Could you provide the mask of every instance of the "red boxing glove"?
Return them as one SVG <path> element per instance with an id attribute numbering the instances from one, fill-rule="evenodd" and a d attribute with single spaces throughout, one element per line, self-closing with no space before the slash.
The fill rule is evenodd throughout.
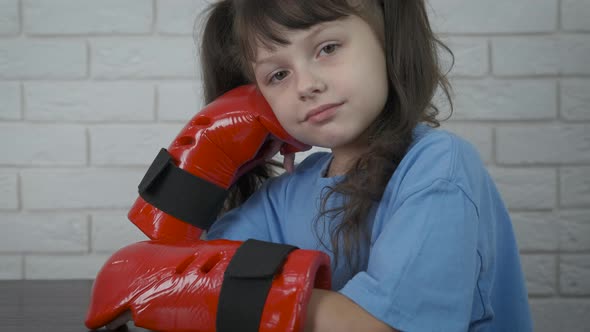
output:
<path id="1" fill-rule="evenodd" d="M 282 128 L 267 102 L 254 85 L 239 87 L 223 95 L 208 105 L 191 120 L 178 135 L 167 150 L 162 150 L 148 171 L 139 187 L 140 195 L 129 212 L 127 217 L 151 239 L 159 240 L 166 239 L 176 241 L 200 239 L 201 229 L 207 229 L 215 218 L 226 198 L 227 190 L 239 177 L 270 158 L 280 150 L 285 153 L 305 150 L 311 147 L 295 140 Z"/>
<path id="2" fill-rule="evenodd" d="M 171 244 L 160 241 L 140 242 L 123 248 L 110 257 L 97 276 L 93 286 L 91 301 L 85 324 L 89 329 L 96 329 L 106 325 L 127 311 L 131 311 L 136 326 L 154 330 L 171 332 L 180 331 L 235 331 L 236 325 L 240 331 L 284 332 L 301 331 L 304 325 L 307 306 L 313 288 L 330 289 L 330 272 L 328 255 L 318 251 L 290 249 L 278 256 L 285 263 L 269 276 L 264 263 L 265 258 L 272 256 L 273 246 L 282 246 L 265 242 L 249 240 L 241 247 L 242 242 L 225 240 L 215 240 Z M 248 317 L 249 313 L 256 304 L 254 298 L 260 297 L 250 292 L 258 284 L 266 277 L 270 288 L 263 296 L 258 317 Z M 250 264 L 248 257 L 257 259 L 257 264 Z M 250 294 L 235 294 L 236 289 Z M 239 284 L 231 284 L 237 280 Z"/>

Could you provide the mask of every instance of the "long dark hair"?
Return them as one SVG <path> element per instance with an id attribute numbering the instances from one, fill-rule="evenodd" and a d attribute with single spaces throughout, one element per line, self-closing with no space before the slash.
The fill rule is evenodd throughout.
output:
<path id="1" fill-rule="evenodd" d="M 389 87 L 388 97 L 384 109 L 367 131 L 369 135 L 369 148 L 346 173 L 343 180 L 325 191 L 317 221 L 329 221 L 339 215 L 343 220 L 336 225 L 329 225 L 331 245 L 337 265 L 338 253 L 342 252 L 352 268 L 359 270 L 359 249 L 369 238 L 366 220 L 370 211 L 381 198 L 390 178 L 405 155 L 413 139 L 413 130 L 420 121 L 437 128 L 439 109 L 432 101 L 438 87 L 446 97 L 452 113 L 452 88 L 440 63 L 439 50 L 444 49 L 454 58 L 451 50 L 437 38 L 431 29 L 424 0 L 309 0 L 287 1 L 265 0 L 221 0 L 211 6 L 203 32 L 201 48 L 205 101 L 209 102 L 225 92 L 241 84 L 255 83 L 250 65 L 255 56 L 256 46 L 271 47 L 288 43 L 281 36 L 280 29 L 306 29 L 318 23 L 336 20 L 352 15 L 360 16 L 372 27 L 383 43 L 386 58 Z M 242 177 L 232 189 L 233 194 L 225 204 L 228 209 L 238 206 L 254 192 L 263 181 L 271 175 L 271 165 L 263 165 L 250 174 Z M 343 205 L 328 210 L 327 202 L 334 193 L 342 194 L 345 199 Z"/>

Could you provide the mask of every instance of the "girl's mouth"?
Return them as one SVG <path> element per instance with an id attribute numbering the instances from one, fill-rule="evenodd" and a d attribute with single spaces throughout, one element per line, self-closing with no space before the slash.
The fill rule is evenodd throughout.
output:
<path id="1" fill-rule="evenodd" d="M 314 109 L 307 113 L 304 122 L 309 122 L 314 124 L 321 123 L 332 118 L 337 112 L 339 106 L 340 106 L 344 103 L 334 103 L 332 104 L 326 104 Z"/>

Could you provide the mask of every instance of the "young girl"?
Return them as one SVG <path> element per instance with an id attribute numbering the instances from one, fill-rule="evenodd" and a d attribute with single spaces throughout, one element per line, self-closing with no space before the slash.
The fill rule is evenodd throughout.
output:
<path id="1" fill-rule="evenodd" d="M 267 165 L 241 178 L 226 206 L 228 211 L 209 230 L 206 238 L 244 240 L 250 238 L 287 244 L 327 252 L 332 259 L 333 291 L 314 290 L 308 310 L 306 325 L 309 331 L 526 331 L 532 330 L 526 291 L 519 261 L 519 254 L 508 213 L 493 182 L 474 148 L 459 137 L 438 129 L 437 108 L 431 102 L 437 86 L 449 97 L 450 86 L 439 66 L 437 47 L 447 48 L 431 32 L 424 0 L 324 0 L 320 1 L 220 0 L 212 6 L 205 27 L 201 54 L 207 103 L 241 84 L 255 83 L 288 133 L 303 143 L 331 149 L 331 153 L 313 153 L 293 170 L 291 156 L 284 161 L 289 172 L 264 182 L 270 170 Z"/>

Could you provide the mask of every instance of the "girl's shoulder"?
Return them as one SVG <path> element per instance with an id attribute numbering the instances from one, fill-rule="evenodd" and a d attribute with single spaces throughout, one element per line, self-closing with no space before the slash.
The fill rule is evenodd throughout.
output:
<path id="1" fill-rule="evenodd" d="M 464 188 L 466 192 L 472 192 L 482 181 L 488 181 L 488 175 L 483 162 L 476 148 L 469 142 L 456 134 L 440 128 L 433 128 L 421 123 L 414 131 L 414 139 L 405 156 L 399 164 L 390 181 L 390 186 L 396 188 L 396 192 L 401 189 L 408 192 L 414 192 L 427 187 L 437 180 L 448 181 Z"/>
<path id="2" fill-rule="evenodd" d="M 420 124 L 414 132 L 414 140 L 400 164 L 400 168 L 412 168 L 422 173 L 448 180 L 453 181 L 459 176 L 461 171 L 465 171 L 469 169 L 480 169 L 485 168 L 484 164 L 478 151 L 470 142 L 454 133 L 441 128 L 432 128 L 424 124 Z"/>

